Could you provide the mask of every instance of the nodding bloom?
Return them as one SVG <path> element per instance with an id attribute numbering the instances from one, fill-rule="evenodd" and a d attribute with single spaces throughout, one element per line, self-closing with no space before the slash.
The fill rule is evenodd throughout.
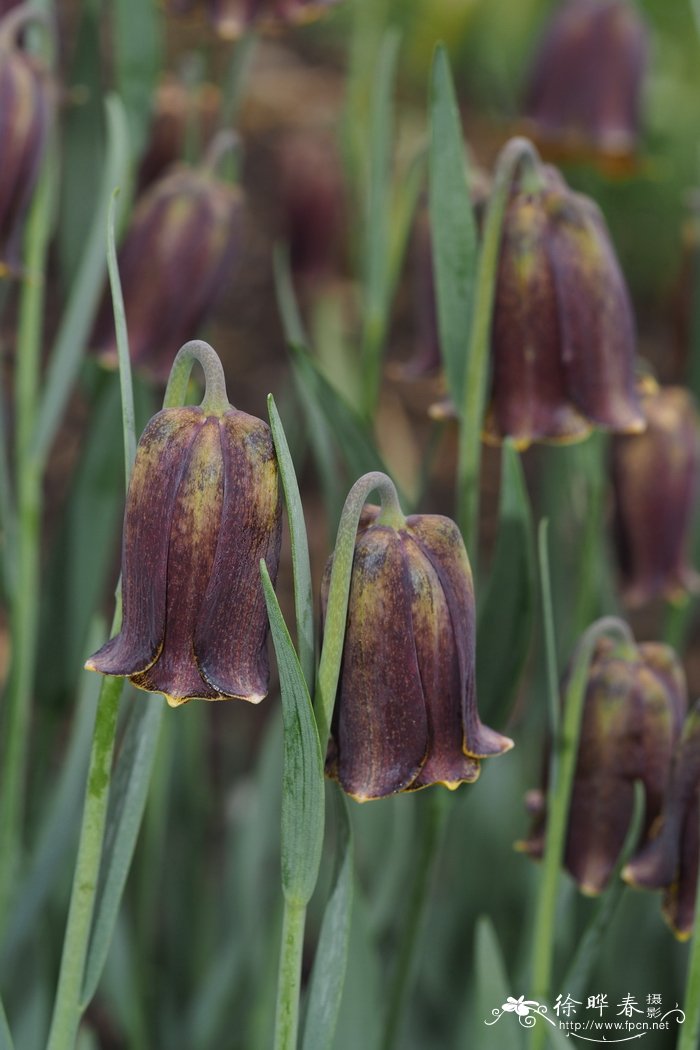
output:
<path id="1" fill-rule="evenodd" d="M 611 452 L 613 488 L 615 499 L 615 537 L 619 563 L 626 597 L 631 604 L 639 604 L 660 596 L 675 599 L 698 585 L 698 575 L 690 568 L 687 557 L 700 468 L 700 427 L 694 401 L 685 389 L 678 387 L 659 388 L 652 380 L 646 380 L 641 403 L 647 420 L 647 430 L 641 435 L 615 437 Z"/>
<path id="2" fill-rule="evenodd" d="M 633 434 L 645 428 L 635 386 L 635 326 L 629 295 L 601 213 L 591 199 L 571 191 L 555 168 L 537 166 L 534 181 L 515 183 L 504 217 L 493 317 L 491 404 L 484 437 L 494 442 L 510 436 L 521 449 L 536 441 L 575 441 L 584 438 L 592 427 Z"/>
<path id="3" fill-rule="evenodd" d="M 606 638 L 598 641 L 588 674 L 579 747 L 570 804 L 564 862 L 565 866 L 584 894 L 597 895 L 607 887 L 634 817 L 634 781 L 642 781 L 645 799 L 643 838 L 649 837 L 661 813 L 673 755 L 687 705 L 687 694 L 684 672 L 672 648 L 658 643 L 622 644 Z M 534 792 L 528 797 L 528 807 L 536 816 L 532 835 L 517 847 L 537 859 L 543 855 L 546 826 L 546 812 L 543 792 Z"/>
<path id="4" fill-rule="evenodd" d="M 27 3 L 7 11 L 0 20 L 0 149 L 2 153 L 2 173 L 0 177 L 0 276 L 20 272 L 21 239 L 25 216 L 35 187 L 46 145 L 53 106 L 53 92 L 48 71 L 38 58 L 20 49 L 17 38 L 22 29 L 38 17 L 37 10 Z"/>
<path id="5" fill-rule="evenodd" d="M 299 24 L 314 20 L 340 0 L 206 0 L 205 5 L 209 21 L 217 34 L 224 39 L 237 39 L 248 27 L 253 26 L 264 29 L 275 29 L 288 24 Z M 168 0 L 167 9 L 171 14 L 185 14 L 196 13 L 202 6 L 201 0 Z"/>
<path id="6" fill-rule="evenodd" d="M 694 922 L 700 846 L 699 828 L 700 812 L 700 702 L 688 714 L 676 751 L 666 799 L 652 839 L 626 866 L 622 873 L 625 881 L 639 888 L 664 890 L 662 914 L 680 941 L 691 937 Z"/>
<path id="7" fill-rule="evenodd" d="M 480 723 L 476 702 L 475 671 L 475 607 L 470 564 L 458 528 L 449 518 L 433 515 L 415 515 L 401 521 L 385 519 L 376 507 L 367 507 L 356 539 L 340 680 L 326 765 L 327 775 L 338 780 L 343 790 L 360 802 L 441 783 L 450 788 L 478 779 L 481 758 L 500 754 L 512 747 L 512 741 Z M 325 614 L 332 560 L 327 567 L 321 592 Z"/>
<path id="8" fill-rule="evenodd" d="M 110 675 L 126 676 L 139 689 L 163 693 L 172 707 L 194 698 L 209 700 L 239 698 L 256 704 L 267 694 L 269 673 L 266 646 L 268 623 L 259 573 L 259 560 L 265 558 L 272 580 L 276 579 L 281 539 L 281 509 L 277 465 L 268 424 L 227 404 L 207 405 L 206 398 L 201 407 L 166 408 L 151 419 L 139 442 L 125 512 L 122 554 L 123 621 L 121 631 L 88 660 L 86 668 Z"/>
<path id="9" fill-rule="evenodd" d="M 572 0 L 554 14 L 535 57 L 525 105 L 525 115 L 529 119 L 532 136 L 553 158 L 572 156 L 597 156 L 614 163 L 627 162 L 635 152 L 640 129 L 641 95 L 648 57 L 647 30 L 635 6 L 623 0 Z"/>

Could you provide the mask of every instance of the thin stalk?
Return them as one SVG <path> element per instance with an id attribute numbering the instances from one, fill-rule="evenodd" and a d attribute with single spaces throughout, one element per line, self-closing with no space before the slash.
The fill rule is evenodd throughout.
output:
<path id="1" fill-rule="evenodd" d="M 104 838 L 118 710 L 125 679 L 105 677 L 101 688 L 95 725 L 81 832 L 54 1011 L 46 1050 L 74 1050 L 82 1013 L 81 996 Z M 120 609 L 115 616 L 115 630 L 120 619 Z"/>
<path id="2" fill-rule="evenodd" d="M 226 79 L 221 109 L 221 127 L 228 129 L 236 125 L 247 82 L 249 69 L 253 59 L 258 38 L 256 33 L 249 29 L 239 40 L 232 54 L 232 58 Z"/>
<path id="3" fill-rule="evenodd" d="M 700 874 L 699 872 L 696 893 L 696 902 L 694 926 L 689 958 L 684 1006 L 685 1020 L 679 1031 L 677 1050 L 696 1050 L 700 1042 L 700 903 Z"/>
<path id="4" fill-rule="evenodd" d="M 16 584 L 12 593 L 11 615 L 13 658 L 5 706 L 5 733 L 0 792 L 0 926 L 4 923 L 20 858 L 25 798 L 31 702 L 35 678 L 35 662 L 39 613 L 39 581 L 42 493 L 42 469 L 31 452 L 31 441 L 38 410 L 44 311 L 46 258 L 51 225 L 53 194 L 51 171 L 54 159 L 53 151 L 49 149 L 31 210 L 25 240 L 25 261 L 27 274 L 21 293 L 16 360 L 16 420 L 17 549 Z"/>
<path id="5" fill-rule="evenodd" d="M 296 1050 L 299 1014 L 299 1004 L 301 981 L 301 967 L 306 911 L 306 905 L 285 899 L 284 909 L 275 1024 L 274 1050 Z"/>
<path id="6" fill-rule="evenodd" d="M 544 632 L 550 727 L 551 736 L 556 740 L 559 730 L 559 675 L 557 663 L 557 650 L 554 623 L 554 614 L 551 589 L 551 578 L 548 545 L 549 521 L 545 519 L 540 522 L 538 533 L 538 548 L 540 571 L 543 628 Z"/>
<path id="7" fill-rule="evenodd" d="M 570 681 L 566 693 L 563 713 L 553 749 L 547 798 L 547 831 L 536 910 L 533 940 L 532 971 L 532 996 L 539 1001 L 546 1001 L 550 989 L 556 926 L 556 913 L 560 872 L 565 850 L 569 806 L 577 757 L 588 671 L 596 643 L 603 634 L 613 632 L 620 634 L 626 643 L 635 644 L 626 623 L 608 616 L 596 622 L 582 636 L 575 653 Z M 533 1050 L 541 1050 L 546 1036 L 544 1025 L 533 1029 Z"/>
<path id="8" fill-rule="evenodd" d="M 219 357 L 209 344 L 200 340 L 192 340 L 182 346 L 174 359 L 165 393 L 164 406 L 184 404 L 192 369 L 195 363 L 199 363 L 205 375 L 205 394 L 201 407 L 205 414 L 221 414 L 229 408 L 224 372 Z"/>
<path id="9" fill-rule="evenodd" d="M 401 937 L 396 954 L 397 962 L 390 988 L 388 1005 L 381 1046 L 383 1050 L 392 1050 L 396 1046 L 415 967 L 418 947 L 437 861 L 440 855 L 450 808 L 451 796 L 435 791 L 415 800 L 419 805 L 425 801 L 425 811 L 420 814 L 419 838 L 414 877 L 410 897 L 402 918 Z"/>
<path id="10" fill-rule="evenodd" d="M 479 256 L 467 363 L 465 372 L 464 399 L 460 414 L 457 479 L 457 519 L 470 555 L 472 566 L 476 576 L 481 450 L 481 436 L 489 363 L 492 320 L 503 220 L 513 181 L 520 167 L 527 165 L 526 175 L 534 180 L 540 160 L 533 145 L 525 138 L 513 138 L 503 149 L 497 162 L 493 188 L 486 217 L 483 241 Z"/>

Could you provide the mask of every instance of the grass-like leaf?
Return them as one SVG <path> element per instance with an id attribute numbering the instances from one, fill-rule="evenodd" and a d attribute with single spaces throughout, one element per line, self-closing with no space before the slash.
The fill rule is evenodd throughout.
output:
<path id="1" fill-rule="evenodd" d="M 468 170 L 460 117 L 447 52 L 443 46 L 438 46 L 433 63 L 430 98 L 431 126 L 429 171 L 429 200 L 434 274 L 441 350 L 450 396 L 459 410 L 462 406 L 466 362 L 468 350 L 470 317 L 473 302 L 478 244 L 476 223 L 470 198 Z"/>
<path id="2" fill-rule="evenodd" d="M 352 834 L 347 799 L 334 785 L 336 844 L 336 864 L 330 893 L 325 909 L 310 981 L 302 1050 L 329 1050 L 333 1045 L 335 1030 L 342 998 L 348 954 L 353 894 L 353 859 Z"/>
<path id="3" fill-rule="evenodd" d="M 478 694 L 489 720 L 499 723 L 506 716 L 526 663 L 533 633 L 536 596 L 533 526 L 531 511 L 519 454 L 509 441 L 503 445 L 499 523 L 497 540 L 485 599 L 479 610 L 478 622 L 477 671 Z"/>
<path id="4" fill-rule="evenodd" d="M 477 922 L 475 933 L 474 968 L 476 979 L 474 1014 L 466 1019 L 463 1041 L 465 1045 L 477 1038 L 477 1045 L 486 1047 L 493 1039 L 495 1034 L 492 1029 L 484 1029 L 484 1022 L 492 1018 L 492 1010 L 501 1008 L 509 996 L 517 995 L 511 987 L 496 932 L 490 919 L 482 915 Z M 507 1037 L 501 1034 L 501 1039 L 507 1038 L 509 1049 L 518 1050 L 522 1047 L 522 1035 L 518 1025 L 512 1024 L 507 1033 Z M 491 1039 L 479 1039 L 483 1030 Z"/>

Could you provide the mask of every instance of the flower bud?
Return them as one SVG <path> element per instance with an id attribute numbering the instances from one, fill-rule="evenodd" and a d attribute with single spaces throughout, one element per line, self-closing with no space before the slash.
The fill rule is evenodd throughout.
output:
<path id="1" fill-rule="evenodd" d="M 601 214 L 592 200 L 571 191 L 555 168 L 540 169 L 540 188 L 516 184 L 505 213 L 494 307 L 492 344 L 493 352 L 492 400 L 484 437 L 496 441 L 509 436 L 523 449 L 533 441 L 576 441 L 586 436 L 593 425 L 611 431 L 639 432 L 645 424 L 634 388 L 635 332 L 630 298 Z"/>
<path id="2" fill-rule="evenodd" d="M 259 573 L 259 560 L 265 558 L 273 583 L 276 577 L 281 542 L 281 510 L 277 466 L 269 428 L 265 423 L 231 407 L 217 414 L 195 407 L 165 409 L 152 418 L 139 443 L 126 505 L 122 557 L 123 624 L 120 632 L 87 661 L 86 668 L 110 675 L 126 676 L 140 689 L 163 693 L 172 707 L 194 698 L 213 700 L 237 697 L 257 704 L 267 694 L 269 674 L 266 646 L 268 623 Z"/>
<path id="3" fill-rule="evenodd" d="M 219 179 L 207 168 L 197 170 L 182 165 L 174 168 L 151 187 L 138 202 L 118 257 L 130 343 L 131 358 L 135 366 L 157 381 L 166 381 L 173 361 L 172 349 L 197 333 L 226 283 L 242 234 L 242 196 L 237 188 Z M 106 296 L 96 324 L 95 345 L 100 356 L 109 363 L 116 363 L 116 340 L 110 300 Z"/>
<path id="4" fill-rule="evenodd" d="M 679 939 L 685 940 L 692 934 L 694 921 L 700 845 L 699 826 L 700 812 L 700 702 L 688 715 L 676 751 L 668 790 L 662 814 L 654 830 L 654 838 L 624 867 L 623 878 L 630 884 L 641 888 L 665 890 L 663 909 L 664 917 Z"/>
<path id="5" fill-rule="evenodd" d="M 639 134 L 641 90 L 647 63 L 647 30 L 634 6 L 622 0 L 574 0 L 564 6 L 554 15 L 535 59 L 524 111 L 532 124 L 532 135 L 542 148 L 559 157 L 598 155 L 605 160 L 619 162 L 628 160 L 634 152 Z"/>
<path id="6" fill-rule="evenodd" d="M 33 194 L 46 144 L 52 106 L 52 91 L 47 71 L 38 59 L 21 50 L 17 42 L 17 34 L 36 14 L 22 4 L 0 18 L 0 146 L 2 153 L 0 180 L 0 276 L 18 272 L 20 263 L 21 238 L 24 219 Z"/>
<path id="7" fill-rule="evenodd" d="M 674 748 L 688 701 L 684 674 L 676 655 L 668 646 L 651 642 L 632 646 L 599 639 L 588 674 L 577 762 L 571 794 L 564 864 L 584 894 L 595 895 L 603 891 L 609 882 L 629 830 L 634 810 L 634 784 L 637 779 L 643 785 L 645 801 L 643 837 L 648 835 L 661 811 Z M 536 814 L 533 835 L 519 847 L 534 857 L 543 856 L 546 814 L 543 795 L 531 796 L 527 806 Z"/>
<path id="8" fill-rule="evenodd" d="M 432 515 L 412 515 L 400 524 L 384 524 L 377 508 L 367 508 L 356 539 L 340 680 L 326 767 L 328 775 L 338 780 L 343 789 L 360 802 L 441 783 L 452 789 L 478 778 L 480 758 L 499 754 L 511 748 L 513 742 L 480 723 L 476 705 L 475 676 L 475 615 L 470 564 L 458 528 L 449 518 Z M 325 614 L 332 559 L 326 569 L 321 592 Z"/>
<path id="9" fill-rule="evenodd" d="M 640 604 L 661 595 L 672 599 L 697 586 L 698 578 L 686 561 L 697 491 L 698 473 L 700 466 L 700 433 L 697 413 L 691 395 L 681 387 L 658 388 L 653 381 L 646 381 L 641 404 L 648 421 L 645 433 L 632 436 L 616 436 L 612 444 L 612 475 L 615 500 L 615 534 L 618 557 L 627 599 L 633 604 Z"/>

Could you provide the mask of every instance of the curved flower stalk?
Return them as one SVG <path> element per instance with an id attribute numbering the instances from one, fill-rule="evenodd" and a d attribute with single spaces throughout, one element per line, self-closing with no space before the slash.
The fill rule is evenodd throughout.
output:
<path id="1" fill-rule="evenodd" d="M 30 3 L 11 8 L 0 20 L 0 141 L 2 145 L 2 174 L 0 178 L 0 276 L 19 273 L 21 240 L 25 216 L 36 184 L 47 142 L 53 107 L 53 91 L 48 68 L 39 58 L 22 51 L 18 43 L 18 34 L 30 23 L 42 19 L 42 15 Z"/>
<path id="2" fill-rule="evenodd" d="M 473 587 L 468 557 L 457 526 L 449 518 L 433 515 L 414 515 L 404 519 L 397 507 L 394 512 L 366 506 L 356 539 L 343 651 L 343 662 L 326 764 L 327 771 L 355 800 L 364 801 L 440 783 L 452 789 L 478 778 L 481 758 L 499 755 L 512 747 L 512 741 L 482 724 L 477 713 L 475 685 L 475 617 Z M 325 610 L 332 560 L 327 565 L 322 591 L 322 603 Z"/>
<path id="3" fill-rule="evenodd" d="M 281 506 L 277 465 L 268 424 L 228 405 L 220 362 L 208 344 L 189 344 L 180 350 L 180 358 L 194 352 L 204 364 L 208 386 L 202 406 L 164 409 L 151 420 L 139 442 L 126 505 L 122 558 L 123 622 L 121 631 L 88 660 L 85 667 L 108 675 L 126 676 L 140 689 L 163 693 L 172 707 L 194 698 L 210 700 L 240 698 L 256 704 L 267 694 L 269 673 L 266 645 L 268 623 L 258 567 L 264 558 L 273 582 L 277 574 L 281 537 Z"/>
<path id="4" fill-rule="evenodd" d="M 643 835 L 649 836 L 662 810 L 673 755 L 687 704 L 687 692 L 684 673 L 674 651 L 659 643 L 617 643 L 602 637 L 596 644 L 587 679 L 580 739 L 568 818 L 564 864 L 584 894 L 597 895 L 606 888 L 624 844 L 633 817 L 635 780 L 643 784 L 645 803 Z M 535 791 L 528 796 L 529 807 L 536 817 L 532 836 L 517 847 L 538 859 L 543 856 L 546 825 L 544 794 Z"/>
<path id="5" fill-rule="evenodd" d="M 700 429 L 697 412 L 692 396 L 682 387 L 659 388 L 653 380 L 646 380 L 642 397 L 642 407 L 647 420 L 647 429 L 643 434 L 626 436 L 616 435 L 612 443 L 611 454 L 613 490 L 615 498 L 615 539 L 625 596 L 631 605 L 638 605 L 660 596 L 673 600 L 698 587 L 699 578 L 688 562 L 688 551 L 700 469 Z"/>
<path id="6" fill-rule="evenodd" d="M 598 159 L 609 169 L 628 167 L 634 156 L 640 131 L 641 97 L 648 57 L 648 32 L 637 8 L 624 0 L 574 0 L 563 5 L 551 20 L 534 60 L 525 106 L 528 132 L 551 158 Z"/>
<path id="7" fill-rule="evenodd" d="M 243 198 L 240 190 L 217 177 L 214 168 L 223 148 L 229 149 L 234 143 L 227 131 L 212 141 L 208 156 L 199 168 L 177 165 L 153 184 L 136 204 L 132 220 L 118 254 L 129 334 L 132 363 L 150 378 L 165 383 L 173 363 L 172 347 L 180 345 L 201 326 L 225 286 L 241 244 L 243 221 Z M 110 303 L 105 299 L 97 320 L 93 344 L 102 359 L 109 364 L 116 364 L 116 341 Z"/>

